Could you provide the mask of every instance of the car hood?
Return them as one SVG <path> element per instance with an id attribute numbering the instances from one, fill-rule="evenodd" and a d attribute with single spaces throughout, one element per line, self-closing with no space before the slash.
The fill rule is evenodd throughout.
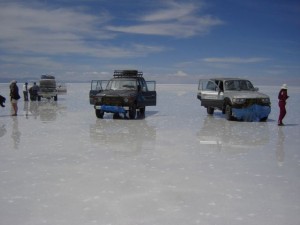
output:
<path id="1" fill-rule="evenodd" d="M 228 91 L 224 93 L 224 97 L 225 96 L 233 98 L 247 98 L 251 99 L 260 98 L 269 98 L 269 96 L 260 92 L 254 91 Z"/>
<path id="2" fill-rule="evenodd" d="M 97 96 L 101 97 L 108 96 L 118 96 L 123 97 L 128 96 L 132 96 L 136 94 L 136 91 L 134 90 L 130 91 L 132 90 L 106 90 L 102 91 L 103 92 L 97 94 Z"/>

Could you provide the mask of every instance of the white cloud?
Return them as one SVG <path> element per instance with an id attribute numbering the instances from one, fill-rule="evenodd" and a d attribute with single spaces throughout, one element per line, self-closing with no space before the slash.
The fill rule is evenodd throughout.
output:
<path id="1" fill-rule="evenodd" d="M 264 62 L 270 60 L 269 58 L 256 57 L 248 58 L 230 57 L 226 57 L 222 58 L 204 58 L 203 60 L 204 62 L 213 63 L 223 63 L 234 64 L 257 63 Z"/>
<path id="2" fill-rule="evenodd" d="M 166 9 L 161 9 L 148 14 L 141 17 L 139 23 L 135 25 L 123 26 L 106 26 L 107 30 L 121 32 L 138 34 L 151 35 L 171 36 L 178 37 L 189 37 L 197 35 L 202 35 L 208 32 L 212 27 L 223 24 L 223 23 L 220 19 L 212 17 L 211 15 L 198 15 L 199 7 L 198 5 L 183 3 L 179 4 L 174 2 L 170 4 L 167 4 Z"/>
<path id="3" fill-rule="evenodd" d="M 36 7 L 17 4 L 2 4 L 0 10 L 0 49 L 11 54 L 16 54 L 20 55 L 24 54 L 55 55 L 63 56 L 68 55 L 81 55 L 95 57 L 128 57 L 139 56 L 163 50 L 162 47 L 141 45 L 119 47 L 115 45 L 109 45 L 105 43 L 109 39 L 115 38 L 116 35 L 111 32 L 104 29 L 104 25 L 109 21 L 111 17 L 108 13 L 104 13 L 96 15 L 91 15 L 83 11 L 66 8 L 59 8 L 57 9 Z"/>

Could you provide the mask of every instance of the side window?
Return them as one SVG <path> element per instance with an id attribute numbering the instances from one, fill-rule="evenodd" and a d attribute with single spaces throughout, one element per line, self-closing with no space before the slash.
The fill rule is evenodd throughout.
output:
<path id="1" fill-rule="evenodd" d="M 205 89 L 206 90 L 216 91 L 216 84 L 212 81 L 208 81 Z"/>
<path id="2" fill-rule="evenodd" d="M 155 91 L 156 89 L 156 82 L 154 81 L 147 81 L 145 82 L 146 86 L 146 91 Z"/>

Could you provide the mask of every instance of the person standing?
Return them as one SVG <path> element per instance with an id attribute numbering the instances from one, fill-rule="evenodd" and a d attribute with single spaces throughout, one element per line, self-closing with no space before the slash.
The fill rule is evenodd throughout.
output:
<path id="1" fill-rule="evenodd" d="M 278 121 L 278 126 L 284 126 L 283 122 L 282 121 L 284 118 L 286 114 L 286 101 L 289 97 L 287 93 L 287 89 L 288 89 L 286 84 L 283 84 L 279 92 L 278 97 L 279 103 L 278 103 L 280 111 Z"/>
<path id="2" fill-rule="evenodd" d="M 28 84 L 26 81 L 23 86 L 23 89 L 24 101 L 28 101 Z"/>
<path id="3" fill-rule="evenodd" d="M 17 105 L 19 98 L 20 100 L 19 90 L 17 85 L 17 81 L 13 80 L 10 85 L 10 93 L 12 108 L 14 112 L 12 115 L 13 116 L 17 116 L 18 109 L 18 105 Z"/>

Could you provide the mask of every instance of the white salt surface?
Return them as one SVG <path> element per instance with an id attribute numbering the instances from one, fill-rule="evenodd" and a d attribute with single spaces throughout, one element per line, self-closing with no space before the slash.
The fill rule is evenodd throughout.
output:
<path id="1" fill-rule="evenodd" d="M 103 120 L 97 119 L 88 100 L 89 84 L 68 84 L 68 95 L 59 96 L 57 103 L 45 101 L 24 105 L 22 98 L 19 102 L 19 116 L 11 117 L 9 100 L 4 109 L 0 107 L 0 225 L 88 225 L 92 224 L 109 225 L 191 225 L 195 224 L 214 225 L 293 225 L 300 224 L 300 106 L 300 88 L 290 88 L 285 127 L 277 127 L 278 108 L 277 103 L 277 87 L 259 87 L 272 98 L 272 111 L 267 122 L 228 122 L 220 112 L 216 112 L 213 117 L 206 115 L 206 110 L 200 106 L 200 101 L 196 99 L 197 85 L 157 85 L 158 103 L 156 107 L 147 107 L 145 119 L 131 120 L 113 120 L 112 115 L 106 114 Z M 8 98 L 8 84 L 0 84 L 0 93 Z"/>

